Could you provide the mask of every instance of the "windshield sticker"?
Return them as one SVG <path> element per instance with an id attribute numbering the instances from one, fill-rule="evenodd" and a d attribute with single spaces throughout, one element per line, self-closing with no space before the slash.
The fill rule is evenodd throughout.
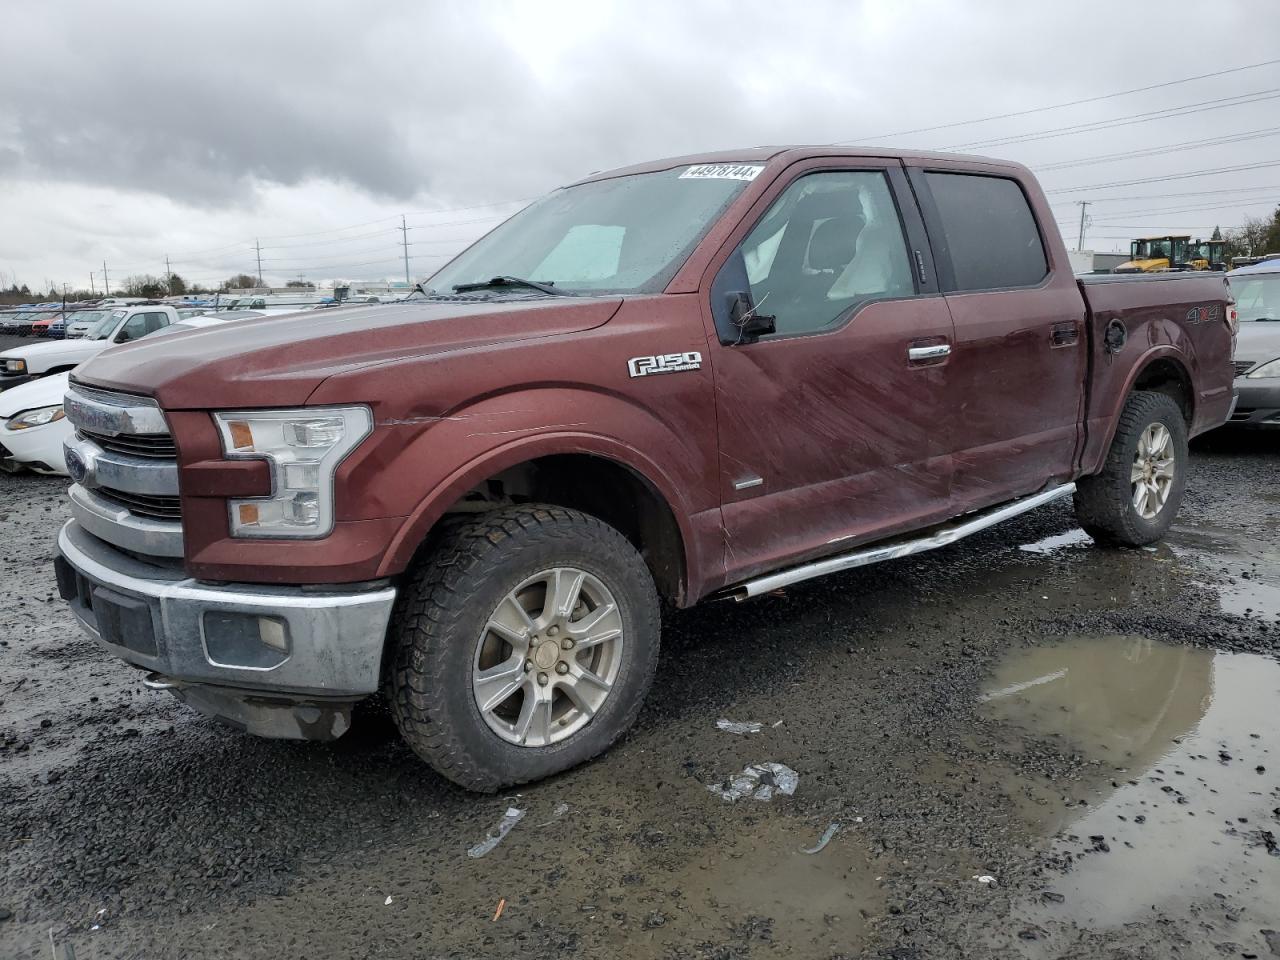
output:
<path id="1" fill-rule="evenodd" d="M 750 181 L 754 180 L 764 168 L 763 165 L 745 164 L 700 164 L 689 167 L 681 174 L 679 179 L 712 179 Z"/>

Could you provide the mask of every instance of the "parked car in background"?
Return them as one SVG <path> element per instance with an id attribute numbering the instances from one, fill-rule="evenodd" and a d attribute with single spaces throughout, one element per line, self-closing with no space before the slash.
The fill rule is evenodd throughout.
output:
<path id="1" fill-rule="evenodd" d="M 101 321 L 110 314 L 112 308 L 96 307 L 78 310 L 67 315 L 65 338 L 70 339 L 77 339 L 83 337 Z"/>
<path id="2" fill-rule="evenodd" d="M 1227 276 L 1234 298 L 1239 324 L 1235 357 L 1237 404 L 1229 420 L 1229 425 L 1258 428 L 1280 428 L 1280 259 L 1271 259 L 1229 272 Z"/>
<path id="3" fill-rule="evenodd" d="M 60 311 L 52 313 L 43 313 L 39 315 L 33 320 L 30 332 L 31 335 L 37 337 L 48 337 L 52 325 L 57 321 L 63 317 L 63 313 Z"/>
<path id="4" fill-rule="evenodd" d="M 4 326 L 3 333 L 12 336 L 29 336 L 33 323 L 44 315 L 44 311 L 27 311 L 10 315 Z"/>
<path id="5" fill-rule="evenodd" d="M 0 392 L 45 375 L 69 370 L 99 353 L 111 344 L 136 340 L 182 318 L 174 307 L 150 304 L 141 306 L 114 308 L 82 338 L 25 345 L 0 352 Z"/>
<path id="6" fill-rule="evenodd" d="M 74 427 L 64 416 L 63 399 L 69 384 L 70 371 L 42 377 L 0 393 L 0 470 L 13 473 L 24 469 L 43 474 L 68 474 L 62 445 L 74 434 Z M 225 323 L 235 318 L 225 316 L 197 316 L 167 325 L 148 335 L 152 337 L 166 336 Z"/>

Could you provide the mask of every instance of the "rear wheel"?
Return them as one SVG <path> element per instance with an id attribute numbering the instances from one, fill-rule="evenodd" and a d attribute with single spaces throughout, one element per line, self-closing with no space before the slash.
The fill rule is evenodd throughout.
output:
<path id="1" fill-rule="evenodd" d="M 1165 535 L 1175 518 L 1184 494 L 1189 455 L 1186 423 L 1177 402 L 1165 394 L 1141 391 L 1131 394 L 1124 407 L 1102 472 L 1079 481 L 1075 498 L 1076 513 L 1081 526 L 1098 542 L 1131 546 L 1150 544 Z"/>
<path id="2" fill-rule="evenodd" d="M 404 588 L 393 626 L 394 666 L 391 677 L 391 700 L 397 727 L 412 749 L 448 778 L 470 789 L 491 790 L 548 776 L 587 760 L 610 746 L 634 721 L 656 668 L 659 636 L 658 601 L 650 573 L 636 550 L 618 531 L 589 515 L 553 506 L 527 506 L 491 512 L 453 529 Z"/>

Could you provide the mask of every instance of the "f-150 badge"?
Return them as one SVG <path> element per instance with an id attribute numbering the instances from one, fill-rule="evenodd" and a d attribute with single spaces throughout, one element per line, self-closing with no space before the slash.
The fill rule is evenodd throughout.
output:
<path id="1" fill-rule="evenodd" d="M 629 375 L 633 378 L 659 374 L 679 372 L 700 369 L 702 357 L 698 351 L 631 358 L 628 362 Z"/>

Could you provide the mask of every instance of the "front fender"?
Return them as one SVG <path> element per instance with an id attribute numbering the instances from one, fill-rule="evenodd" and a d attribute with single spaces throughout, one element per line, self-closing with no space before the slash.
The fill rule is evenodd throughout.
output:
<path id="1" fill-rule="evenodd" d="M 464 493 L 500 471 L 537 458 L 557 454 L 582 454 L 596 456 L 622 465 L 646 481 L 667 503 L 681 532 L 687 572 L 702 570 L 702 549 L 692 519 L 695 514 L 717 507 L 714 464 L 706 462 L 714 445 L 687 430 L 677 408 L 674 423 L 617 394 L 590 389 L 550 387 L 494 395 L 444 416 L 418 419 L 430 421 L 424 430 L 418 422 L 385 424 L 393 429 L 418 431 L 385 468 L 397 476 L 420 478 L 418 498 L 387 550 L 378 576 L 403 572 L 434 525 Z M 450 451 L 447 457 L 437 455 L 441 449 Z"/>

